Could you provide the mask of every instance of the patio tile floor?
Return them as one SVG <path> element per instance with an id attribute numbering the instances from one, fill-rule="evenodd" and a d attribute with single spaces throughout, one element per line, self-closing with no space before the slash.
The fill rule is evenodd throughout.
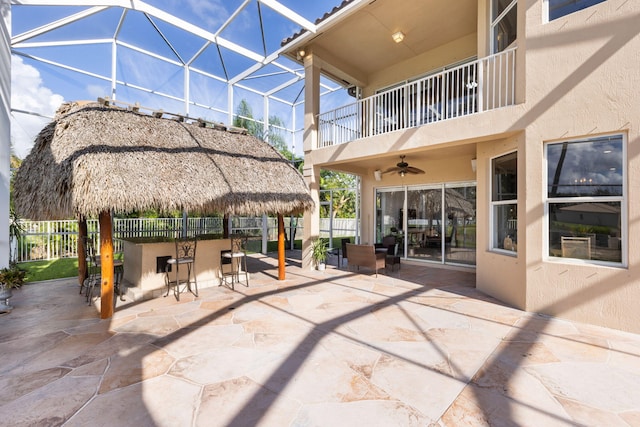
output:
<path id="1" fill-rule="evenodd" d="M 30 284 L 13 293 L 13 312 L 0 317 L 0 424 L 15 426 L 357 426 L 573 426 L 577 425 L 640 426 L 640 336 L 523 312 L 506 306 L 474 289 L 475 274 L 420 265 L 402 264 L 400 271 L 376 275 L 331 267 L 322 272 L 300 270 L 299 251 L 288 260 L 286 281 L 278 282 L 276 259 L 256 254 L 250 257 L 251 287 L 202 289 L 198 298 L 183 293 L 179 303 L 172 296 L 139 302 L 119 302 L 114 319 L 100 320 L 96 308 L 84 304 L 75 279 Z"/>

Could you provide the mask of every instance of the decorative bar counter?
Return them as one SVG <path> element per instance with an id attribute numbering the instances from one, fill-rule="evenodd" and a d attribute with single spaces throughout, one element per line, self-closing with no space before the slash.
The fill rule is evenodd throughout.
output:
<path id="1" fill-rule="evenodd" d="M 157 297 L 166 293 L 165 280 L 165 270 L 166 260 L 176 255 L 175 240 L 166 238 L 133 238 L 131 239 L 123 239 L 124 247 L 124 283 L 127 288 L 127 296 L 135 301 Z M 195 273 L 199 289 L 220 285 L 220 279 L 221 275 L 220 268 L 221 251 L 229 250 L 231 246 L 230 239 L 214 238 L 198 238 L 198 240 L 192 277 Z M 179 271 L 182 279 L 186 279 L 186 268 Z M 171 280 L 175 280 L 175 270 L 170 273 Z"/>

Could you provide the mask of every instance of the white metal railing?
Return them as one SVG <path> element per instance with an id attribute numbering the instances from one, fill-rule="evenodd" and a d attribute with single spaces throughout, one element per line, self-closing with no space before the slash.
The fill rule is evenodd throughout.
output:
<path id="1" fill-rule="evenodd" d="M 515 67 L 516 49 L 512 48 L 499 53 L 464 64 L 388 90 L 375 95 L 318 115 L 318 148 L 336 145 L 388 132 L 395 131 L 499 108 L 515 104 Z"/>
<path id="2" fill-rule="evenodd" d="M 19 242 L 12 242 L 13 261 L 20 262 L 77 257 L 78 222 L 74 220 L 46 221 L 38 221 L 20 220 L 23 231 Z M 115 218 L 113 222 L 114 251 L 120 254 L 123 250 L 123 242 L 119 239 L 138 237 L 175 237 L 181 235 L 185 225 L 182 218 L 137 218 L 127 219 Z M 263 217 L 232 217 L 231 222 L 231 232 L 247 234 L 257 239 L 266 237 L 266 240 L 275 241 L 278 237 L 277 217 L 267 217 L 263 224 Z M 216 217 L 188 217 L 186 227 L 188 235 L 221 234 L 223 229 L 222 224 L 223 219 Z M 355 219 L 338 219 L 320 218 L 320 230 L 332 229 L 335 237 L 356 235 L 357 223 Z M 284 217 L 285 230 L 294 235 L 294 239 L 302 239 L 302 218 L 296 218 Z M 87 223 L 88 235 L 97 241 L 99 232 L 99 221 L 91 218 Z"/>

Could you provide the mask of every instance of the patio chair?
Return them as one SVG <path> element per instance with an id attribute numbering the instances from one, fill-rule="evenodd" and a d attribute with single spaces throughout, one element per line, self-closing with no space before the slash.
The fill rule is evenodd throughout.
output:
<path id="1" fill-rule="evenodd" d="M 395 236 L 391 235 L 390 235 L 383 237 L 382 243 L 377 243 L 374 245 L 376 249 L 376 252 L 386 252 L 388 253 L 390 248 L 392 248 L 396 245 L 397 241 Z"/>
<path id="2" fill-rule="evenodd" d="M 346 253 L 346 244 L 350 242 L 350 238 L 342 238 L 341 241 L 341 247 L 333 248 L 327 253 L 334 255 L 337 255 L 338 259 L 338 263 L 336 267 L 341 268 L 344 261 L 347 258 Z"/>
<path id="3" fill-rule="evenodd" d="M 163 296 L 167 297 L 172 287 L 175 297 L 179 302 L 181 290 L 179 286 L 183 285 L 184 289 L 189 291 L 198 298 L 197 279 L 194 268 L 197 244 L 197 237 L 194 238 L 183 238 L 175 240 L 176 256 L 173 258 L 168 259 L 165 269 L 165 282 L 167 289 L 167 293 Z M 181 266 L 183 270 L 186 268 L 186 279 L 181 279 L 180 272 Z M 175 280 L 170 280 L 170 273 L 175 266 Z"/>
<path id="4" fill-rule="evenodd" d="M 396 237 L 392 235 L 384 236 L 381 243 L 375 244 L 376 250 L 378 252 L 385 252 L 386 255 L 385 260 L 385 270 L 391 266 L 393 272 L 395 269 L 396 264 L 400 269 L 400 257 L 398 254 L 399 243 L 397 241 Z"/>
<path id="5" fill-rule="evenodd" d="M 228 286 L 230 281 L 230 288 L 234 289 L 235 282 L 240 283 L 240 273 L 243 272 L 245 276 L 245 285 L 249 287 L 249 278 L 247 268 L 247 262 L 246 251 L 248 239 L 246 235 L 238 234 L 230 234 L 231 245 L 231 249 L 227 250 L 221 251 L 221 283 Z M 225 271 L 225 265 L 229 265 L 229 271 Z"/>

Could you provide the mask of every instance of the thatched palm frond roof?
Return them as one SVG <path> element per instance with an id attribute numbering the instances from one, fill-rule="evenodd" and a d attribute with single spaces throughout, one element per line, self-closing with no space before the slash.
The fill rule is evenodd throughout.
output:
<path id="1" fill-rule="evenodd" d="M 97 216 L 100 212 L 113 210 L 117 213 L 154 209 L 165 212 L 179 210 L 238 215 L 259 215 L 265 213 L 296 214 L 312 208 L 313 202 L 301 174 L 270 145 L 252 136 L 229 132 L 94 104 L 70 108 L 45 127 L 36 138 L 35 145 L 17 172 L 14 186 L 16 210 L 20 216 L 36 220 Z"/>

